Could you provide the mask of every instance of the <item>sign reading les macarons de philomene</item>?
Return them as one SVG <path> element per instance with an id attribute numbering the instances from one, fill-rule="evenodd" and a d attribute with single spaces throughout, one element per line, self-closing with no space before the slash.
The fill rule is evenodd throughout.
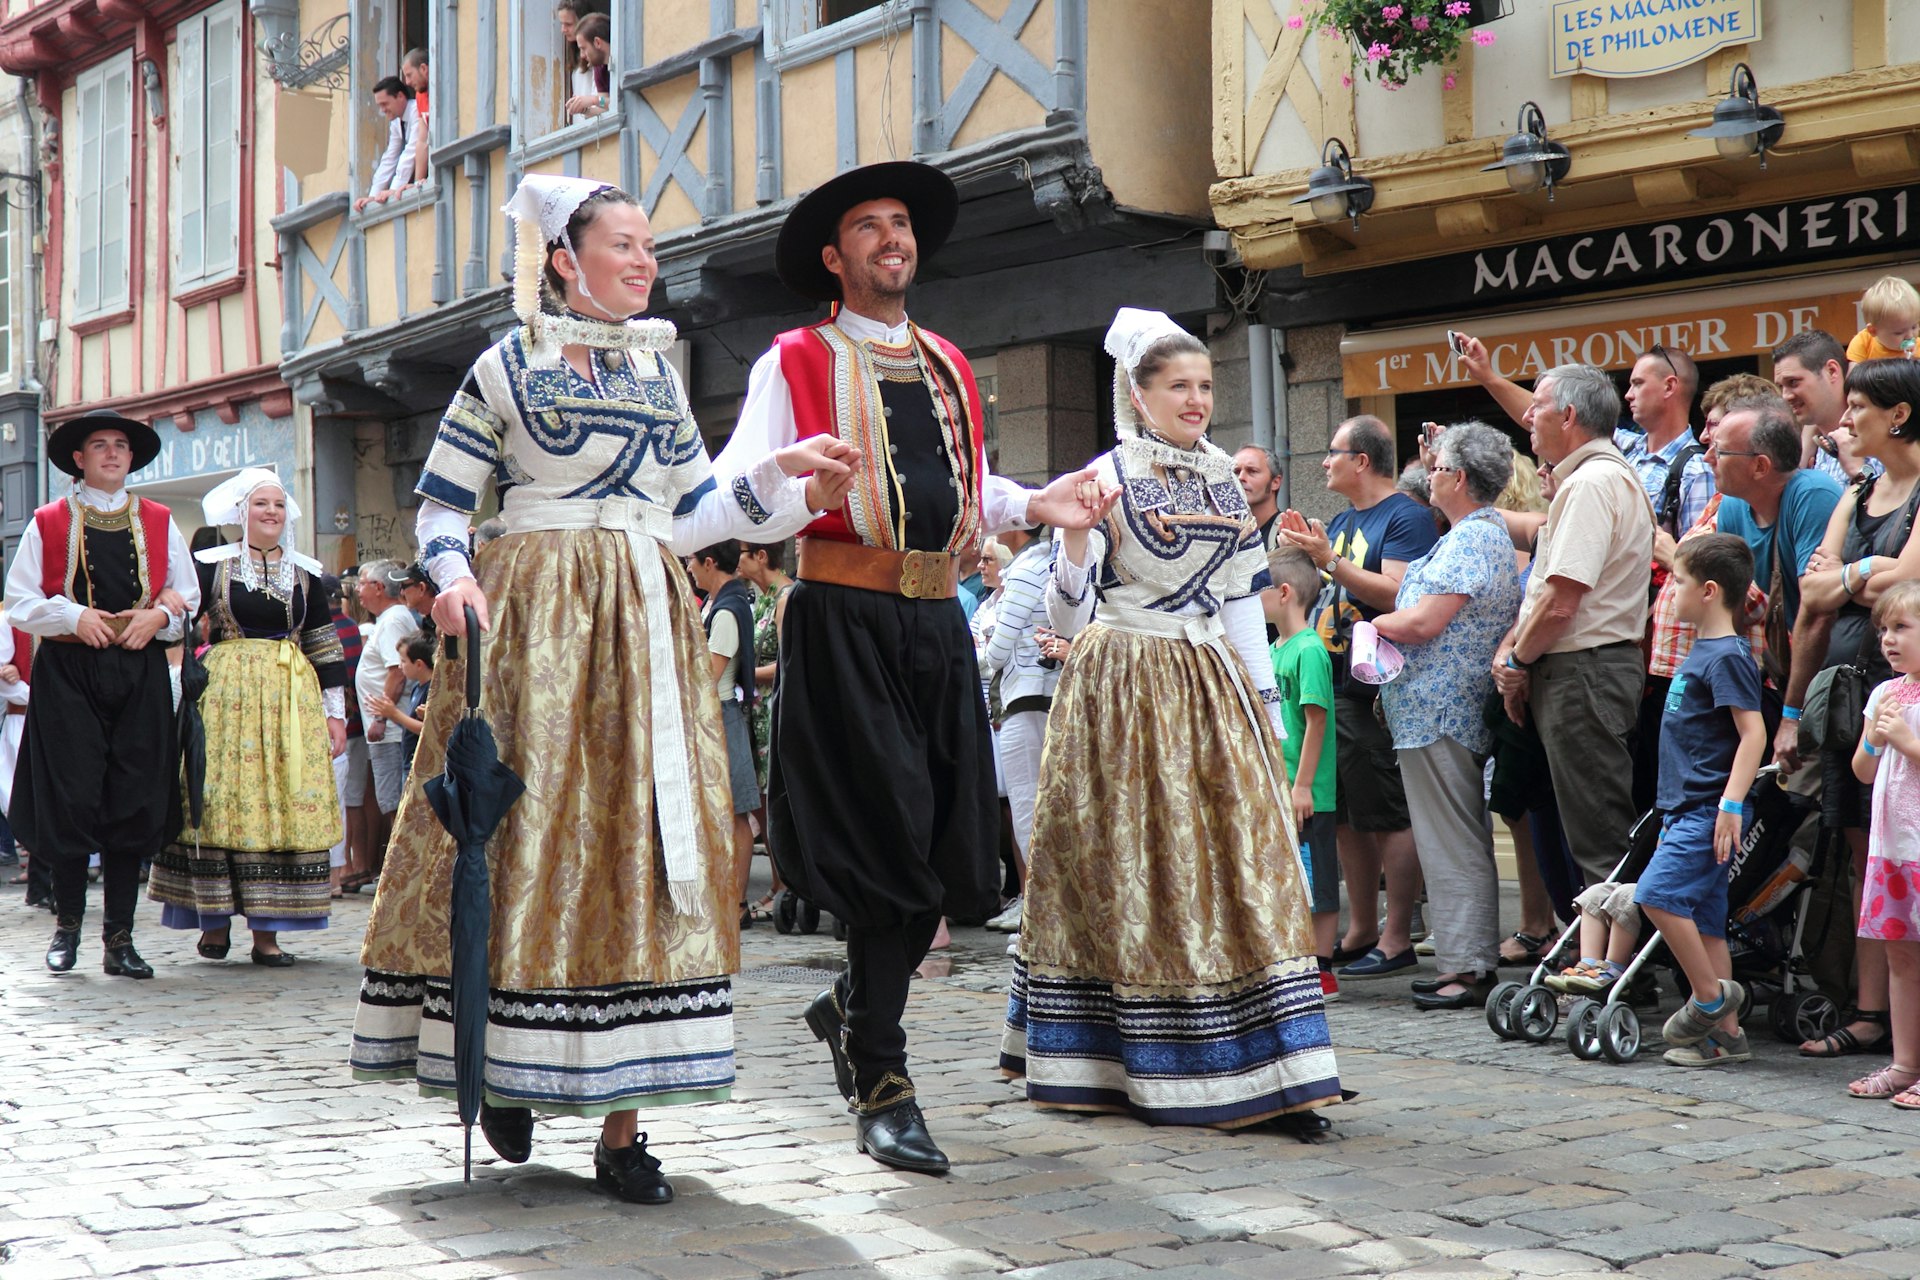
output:
<path id="1" fill-rule="evenodd" d="M 1761 0 L 1554 0 L 1550 22 L 1551 76 L 1556 77 L 1585 74 L 1607 77 L 1634 77 L 1655 75 L 1693 63 L 1722 48 L 1755 42 L 1761 38 Z"/>

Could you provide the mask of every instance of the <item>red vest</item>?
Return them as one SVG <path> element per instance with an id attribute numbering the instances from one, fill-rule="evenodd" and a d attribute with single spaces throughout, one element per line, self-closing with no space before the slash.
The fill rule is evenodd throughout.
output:
<path id="1" fill-rule="evenodd" d="M 70 539 L 73 533 L 73 502 L 69 499 L 59 499 L 36 510 L 35 521 L 41 538 L 43 563 L 41 586 L 44 597 L 64 596 L 73 599 L 69 576 L 73 566 L 69 564 Z M 168 575 L 171 520 L 169 509 L 158 502 L 142 498 L 138 505 L 138 517 L 144 533 L 148 581 L 142 584 L 141 608 L 147 606 L 166 584 Z"/>
<path id="2" fill-rule="evenodd" d="M 884 475 L 869 437 L 877 439 L 869 423 L 840 423 L 835 406 L 849 404 L 855 414 L 870 397 L 847 394 L 856 372 L 821 332 L 833 323 L 829 320 L 779 334 L 775 339 L 781 370 L 789 386 L 798 438 L 831 433 L 862 447 L 867 474 L 858 484 Z M 956 374 L 962 390 L 970 439 L 973 521 L 961 520 L 977 531 L 981 516 L 981 473 L 984 420 L 976 381 L 967 359 L 951 342 L 917 326 L 911 331 L 927 342 L 930 355 L 943 361 Z M 844 505 L 811 523 L 798 535 L 850 542 L 861 542 Z"/>

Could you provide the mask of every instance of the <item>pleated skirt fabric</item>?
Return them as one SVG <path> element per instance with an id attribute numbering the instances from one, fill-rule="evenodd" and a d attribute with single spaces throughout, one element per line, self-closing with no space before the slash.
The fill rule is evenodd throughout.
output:
<path id="1" fill-rule="evenodd" d="M 1076 638 L 1053 703 L 1042 760 L 1022 928 L 1000 1061 L 1009 1077 L 1025 1077 L 1029 1100 L 1048 1106 L 1129 1113 L 1151 1123 L 1234 1127 L 1339 1100 L 1339 1086 L 1314 955 L 1309 888 L 1269 767 L 1281 768 L 1279 743 L 1263 714 L 1252 720 L 1219 653 L 1184 641 L 1094 624 Z"/>
<path id="2" fill-rule="evenodd" d="M 494 1104 L 585 1116 L 642 1106 L 726 1098 L 734 1081 L 731 975 L 740 960 L 726 750 L 699 617 L 679 561 L 655 545 L 668 585 L 667 617 L 648 617 L 635 553 L 626 533 L 603 530 L 547 530 L 508 534 L 486 545 L 475 566 L 493 614 L 484 649 L 483 707 L 507 763 L 527 786 L 487 846 L 492 896 L 487 1096 Z M 424 729 L 396 823 L 362 956 L 366 969 L 355 1026 L 351 1065 L 360 1079 L 415 1079 L 424 1093 L 449 1095 L 453 1087 L 448 938 L 450 874 L 455 849 L 420 788 L 443 769 L 446 738 L 464 710 L 464 662 L 441 658 L 436 665 Z M 649 631 L 669 628 L 694 796 L 704 916 L 676 914 L 668 893 L 653 784 Z"/>

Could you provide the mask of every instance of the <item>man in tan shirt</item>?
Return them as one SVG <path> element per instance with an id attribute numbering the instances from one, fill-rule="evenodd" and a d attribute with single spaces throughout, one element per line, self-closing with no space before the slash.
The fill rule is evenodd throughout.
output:
<path id="1" fill-rule="evenodd" d="M 1495 655 L 1494 678 L 1516 722 L 1523 718 L 1522 702 L 1530 702 L 1554 778 L 1563 827 L 1573 856 L 1590 884 L 1606 879 L 1623 852 L 1634 818 L 1630 742 L 1647 674 L 1640 646 L 1647 624 L 1654 514 L 1637 475 L 1612 442 L 1622 403 L 1607 374 L 1592 366 L 1564 365 L 1540 376 L 1524 419 L 1537 457 L 1552 465 L 1559 484 L 1539 540 L 1518 622 Z"/>

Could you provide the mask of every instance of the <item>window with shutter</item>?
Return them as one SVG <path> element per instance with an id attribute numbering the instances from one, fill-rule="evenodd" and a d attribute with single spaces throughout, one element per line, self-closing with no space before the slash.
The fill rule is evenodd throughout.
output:
<path id="1" fill-rule="evenodd" d="M 173 195 L 175 243 L 174 278 L 176 289 L 190 288 L 233 273 L 238 268 L 239 94 L 245 91 L 241 69 L 239 0 L 228 0 L 183 21 L 176 30 Z"/>
<path id="2" fill-rule="evenodd" d="M 78 176 L 74 204 L 76 253 L 75 314 L 82 317 L 124 308 L 128 303 L 128 248 L 131 210 L 128 183 L 131 157 L 132 57 L 129 51 L 82 72 L 75 79 L 75 97 L 78 120 Z"/>

